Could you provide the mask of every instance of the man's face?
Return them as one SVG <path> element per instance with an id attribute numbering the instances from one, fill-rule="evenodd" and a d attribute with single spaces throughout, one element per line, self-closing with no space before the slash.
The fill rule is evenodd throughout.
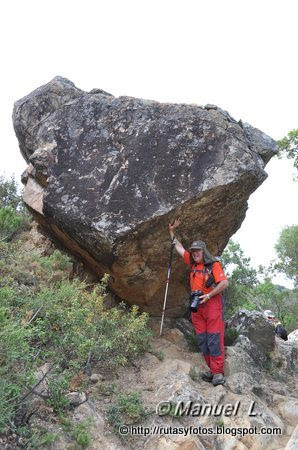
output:
<path id="1" fill-rule="evenodd" d="M 197 250 L 192 250 L 191 252 L 193 259 L 195 263 L 199 263 L 203 261 L 203 249 L 195 249 Z"/>

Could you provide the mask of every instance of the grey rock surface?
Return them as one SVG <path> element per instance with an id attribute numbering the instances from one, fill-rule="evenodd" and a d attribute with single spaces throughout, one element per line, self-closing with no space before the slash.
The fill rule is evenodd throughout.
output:
<path id="1" fill-rule="evenodd" d="M 67 79 L 56 77 L 14 104 L 13 121 L 21 152 L 30 166 L 22 178 L 26 186 L 24 200 L 42 226 L 72 252 L 79 257 L 100 276 L 110 273 L 110 287 L 119 297 L 131 304 L 137 303 L 145 310 L 157 315 L 161 311 L 167 267 L 169 240 L 167 223 L 179 215 L 183 222 L 179 236 L 186 248 L 193 239 L 203 239 L 213 254 L 220 252 L 240 226 L 245 216 L 248 198 L 266 178 L 265 165 L 276 152 L 276 143 L 259 130 L 235 120 L 225 111 L 213 105 L 200 106 L 183 104 L 171 104 L 128 97 L 116 97 L 99 89 L 83 92 Z M 179 316 L 184 311 L 187 288 L 186 274 L 180 261 L 175 258 L 168 300 L 168 315 Z"/>
<path id="2" fill-rule="evenodd" d="M 275 345 L 275 333 L 274 326 L 268 322 L 262 313 L 257 311 L 239 310 L 227 323 L 228 327 L 232 328 L 236 328 L 239 334 L 245 336 L 249 339 L 252 350 L 248 352 L 250 355 L 256 362 L 260 360 L 265 353 L 273 350 Z"/>
<path id="3" fill-rule="evenodd" d="M 291 437 L 288 442 L 286 448 L 285 446 L 285 450 L 293 450 L 297 449 L 298 445 L 298 425 L 297 425 L 291 436 Z"/>
<path id="4" fill-rule="evenodd" d="M 298 400 L 296 401 L 291 400 L 293 401 L 287 401 L 279 405 L 279 411 L 282 417 L 288 422 L 294 426 L 296 426 L 298 422 Z"/>
<path id="5" fill-rule="evenodd" d="M 289 333 L 288 338 L 289 341 L 296 341 L 294 342 L 298 343 L 298 330 L 294 330 L 293 332 Z"/>
<path id="6" fill-rule="evenodd" d="M 225 370 L 225 374 L 228 376 L 242 372 L 249 374 L 251 377 L 257 381 L 261 378 L 261 373 L 260 366 L 255 363 L 250 354 L 252 352 L 248 351 L 253 348 L 251 342 L 246 336 L 240 335 L 235 345 L 226 348 Z"/>
<path id="7" fill-rule="evenodd" d="M 281 360 L 283 364 L 279 372 L 285 371 L 287 373 L 291 373 L 298 381 L 298 341 L 293 339 L 287 341 L 283 341 L 283 340 L 277 337 L 276 342 L 277 351 Z"/>

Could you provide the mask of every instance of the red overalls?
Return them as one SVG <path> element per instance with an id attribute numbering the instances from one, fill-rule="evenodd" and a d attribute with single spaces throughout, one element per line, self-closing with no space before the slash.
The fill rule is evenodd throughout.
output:
<path id="1" fill-rule="evenodd" d="M 224 330 L 223 311 L 222 296 L 219 294 L 210 298 L 206 303 L 198 306 L 197 312 L 191 313 L 191 318 L 198 340 L 199 347 L 212 374 L 220 373 L 224 374 Z M 199 290 L 206 294 L 212 291 L 212 287 L 206 288 L 205 283 L 210 276 L 204 269 L 204 263 L 194 264 L 191 267 L 190 253 L 185 250 L 184 257 L 184 262 L 193 269 L 190 274 L 190 285 L 192 291 Z M 226 279 L 219 262 L 214 262 L 212 268 L 212 273 L 216 284 Z"/>

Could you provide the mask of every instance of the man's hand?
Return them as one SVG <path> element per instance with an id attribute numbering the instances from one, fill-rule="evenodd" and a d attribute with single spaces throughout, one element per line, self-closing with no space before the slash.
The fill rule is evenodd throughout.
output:
<path id="1" fill-rule="evenodd" d="M 175 229 L 179 226 L 181 222 L 180 219 L 175 219 L 173 223 L 174 224 L 169 223 L 169 230 L 170 232 L 174 232 Z"/>
<path id="2" fill-rule="evenodd" d="M 212 291 L 207 294 L 200 296 L 201 301 L 200 304 L 204 304 L 207 301 L 212 297 L 220 293 L 227 288 L 228 284 L 228 280 L 224 280 L 217 284 L 217 285 Z"/>
<path id="3" fill-rule="evenodd" d="M 202 299 L 199 304 L 200 305 L 205 303 L 210 299 L 210 295 L 209 294 L 205 294 L 201 296 L 198 298 Z"/>
<path id="4" fill-rule="evenodd" d="M 173 223 L 174 224 L 169 223 L 169 230 L 172 241 L 174 238 L 174 230 L 179 226 L 181 222 L 180 219 L 175 219 Z M 185 250 L 182 244 L 175 238 L 175 248 L 178 254 L 183 257 Z"/>

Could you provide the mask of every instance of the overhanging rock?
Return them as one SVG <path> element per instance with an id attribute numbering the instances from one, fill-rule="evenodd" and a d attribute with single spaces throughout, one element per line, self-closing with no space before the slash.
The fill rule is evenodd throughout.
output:
<path id="1" fill-rule="evenodd" d="M 83 92 L 67 79 L 57 77 L 14 104 L 13 120 L 21 151 L 29 166 L 23 177 L 25 188 L 24 200 L 42 226 L 46 229 L 101 276 L 106 272 L 110 274 L 110 288 L 129 304 L 137 304 L 153 314 L 159 314 L 162 307 L 167 269 L 169 246 L 168 222 L 179 216 L 183 222 L 177 232 L 186 248 L 193 239 L 203 239 L 213 254 L 220 252 L 241 224 L 245 216 L 249 196 L 267 177 L 263 167 L 276 152 L 276 144 L 270 137 L 247 124 L 235 121 L 228 113 L 213 105 L 203 106 L 161 103 L 129 97 L 115 97 L 99 89 Z M 188 286 L 186 271 L 177 255 L 174 259 L 168 298 L 168 315 L 178 316 L 183 312 Z"/>

